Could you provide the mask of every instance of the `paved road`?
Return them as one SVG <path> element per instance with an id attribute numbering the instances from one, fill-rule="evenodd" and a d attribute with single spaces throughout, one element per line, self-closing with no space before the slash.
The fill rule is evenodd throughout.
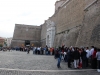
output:
<path id="1" fill-rule="evenodd" d="M 14 51 L 8 52 L 4 52 L 0 51 L 0 75 L 92 75 L 96 74 L 94 75 L 99 75 L 100 73 L 99 73 L 95 70 L 88 69 L 86 70 L 76 70 L 67 68 L 67 63 L 66 63 L 62 61 L 61 63 L 61 67 L 59 70 L 56 65 L 57 61 L 53 56 L 41 55 L 33 55 L 31 51 L 30 54 L 28 54 L 25 52 Z"/>

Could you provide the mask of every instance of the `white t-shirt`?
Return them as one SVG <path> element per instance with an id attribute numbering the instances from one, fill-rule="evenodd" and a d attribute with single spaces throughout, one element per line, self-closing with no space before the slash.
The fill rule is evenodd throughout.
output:
<path id="1" fill-rule="evenodd" d="M 90 51 L 90 56 L 93 55 L 94 49 L 93 47 Z"/>
<path id="2" fill-rule="evenodd" d="M 89 58 L 90 56 L 90 52 L 88 48 L 86 51 L 87 52 L 86 57 Z"/>

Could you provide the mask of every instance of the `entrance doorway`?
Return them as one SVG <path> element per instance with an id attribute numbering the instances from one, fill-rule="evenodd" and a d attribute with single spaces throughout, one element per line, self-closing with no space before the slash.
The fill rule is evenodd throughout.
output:
<path id="1" fill-rule="evenodd" d="M 25 40 L 25 46 L 30 45 L 30 41 L 29 40 Z"/>

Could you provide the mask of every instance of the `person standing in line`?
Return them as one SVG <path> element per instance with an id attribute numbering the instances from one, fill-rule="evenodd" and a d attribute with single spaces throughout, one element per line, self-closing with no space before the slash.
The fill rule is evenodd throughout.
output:
<path id="1" fill-rule="evenodd" d="M 43 50 L 43 54 L 46 55 L 46 48 L 44 46 Z"/>
<path id="2" fill-rule="evenodd" d="M 34 53 L 34 48 L 36 47 L 32 47 L 33 55 Z"/>
<path id="3" fill-rule="evenodd" d="M 86 67 L 90 66 L 87 64 L 89 64 L 89 60 L 90 54 L 89 47 L 86 47 L 86 51 L 85 49 L 86 53 L 86 58 L 87 56 L 86 61 Z"/>
<path id="4" fill-rule="evenodd" d="M 50 47 L 48 47 L 48 55 L 50 55 Z"/>
<path id="5" fill-rule="evenodd" d="M 94 51 L 94 46 L 91 46 L 90 53 L 91 59 Z"/>
<path id="6" fill-rule="evenodd" d="M 35 53 L 36 55 L 38 53 L 37 48 L 36 46 Z"/>
<path id="7" fill-rule="evenodd" d="M 96 54 L 97 60 L 97 66 L 98 64 L 97 68 L 98 66 L 97 71 L 100 72 L 100 50 L 99 48 Z"/>
<path id="8" fill-rule="evenodd" d="M 61 62 L 61 48 L 59 47 L 58 55 L 58 59 L 57 66 L 59 68 L 61 68 L 60 64 Z"/>
<path id="9" fill-rule="evenodd" d="M 74 48 L 73 56 L 74 60 L 74 68 L 77 69 L 79 64 L 80 54 L 78 50 L 80 50 L 78 48 Z"/>
<path id="10" fill-rule="evenodd" d="M 52 50 L 53 48 L 52 55 L 54 55 L 54 47 L 53 46 Z"/>
<path id="11" fill-rule="evenodd" d="M 80 56 L 79 60 L 79 64 L 78 68 L 82 68 L 82 58 L 81 57 L 82 49 L 79 48 L 79 52 Z"/>
<path id="12" fill-rule="evenodd" d="M 27 54 L 29 54 L 30 50 L 29 46 L 27 49 Z"/>
<path id="13" fill-rule="evenodd" d="M 55 48 L 54 57 L 55 59 L 58 58 L 58 48 Z"/>
<path id="14" fill-rule="evenodd" d="M 48 55 L 48 46 L 46 44 L 46 55 Z"/>
<path id="15" fill-rule="evenodd" d="M 40 52 L 40 47 L 38 47 L 37 49 L 37 53 L 39 56 Z"/>
<path id="16" fill-rule="evenodd" d="M 43 47 L 41 47 L 41 55 L 43 55 Z"/>
<path id="17" fill-rule="evenodd" d="M 36 47 L 33 47 L 33 54 L 35 54 Z"/>
<path id="18" fill-rule="evenodd" d="M 94 51 L 92 57 L 92 62 L 91 66 L 93 69 L 97 69 L 97 57 L 96 59 L 97 48 L 95 46 Z"/>
<path id="19" fill-rule="evenodd" d="M 90 62 L 92 68 L 92 57 L 94 50 L 94 46 L 91 46 L 90 53 Z"/>
<path id="20" fill-rule="evenodd" d="M 39 49 L 40 47 L 40 56 L 42 54 L 42 50 L 40 46 Z"/>
<path id="21" fill-rule="evenodd" d="M 71 68 L 71 62 L 73 62 L 73 52 L 71 47 L 68 51 L 67 55 L 68 63 L 68 68 Z"/>
<path id="22" fill-rule="evenodd" d="M 50 48 L 50 54 L 51 56 L 53 52 L 53 48 Z"/>
<path id="23" fill-rule="evenodd" d="M 83 47 L 82 49 L 81 57 L 82 59 L 82 68 L 86 68 L 86 58 L 87 60 L 86 54 L 87 54 L 85 50 L 84 49 Z"/>

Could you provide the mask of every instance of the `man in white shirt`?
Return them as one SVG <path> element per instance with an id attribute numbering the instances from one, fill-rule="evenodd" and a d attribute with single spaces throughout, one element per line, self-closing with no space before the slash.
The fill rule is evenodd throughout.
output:
<path id="1" fill-rule="evenodd" d="M 92 57 L 94 50 L 94 46 L 91 46 L 90 53 L 90 58 L 91 68 L 93 66 L 92 63 L 93 62 Z"/>
<path id="2" fill-rule="evenodd" d="M 88 67 L 88 63 L 90 55 L 89 47 L 86 47 L 86 54 L 87 52 L 86 57 L 87 57 L 86 62 L 86 67 Z"/>
<path id="3" fill-rule="evenodd" d="M 40 54 L 40 47 L 37 48 L 38 54 Z"/>
<path id="4" fill-rule="evenodd" d="M 92 56 L 94 51 L 94 46 L 91 46 L 90 52 L 90 56 Z"/>

